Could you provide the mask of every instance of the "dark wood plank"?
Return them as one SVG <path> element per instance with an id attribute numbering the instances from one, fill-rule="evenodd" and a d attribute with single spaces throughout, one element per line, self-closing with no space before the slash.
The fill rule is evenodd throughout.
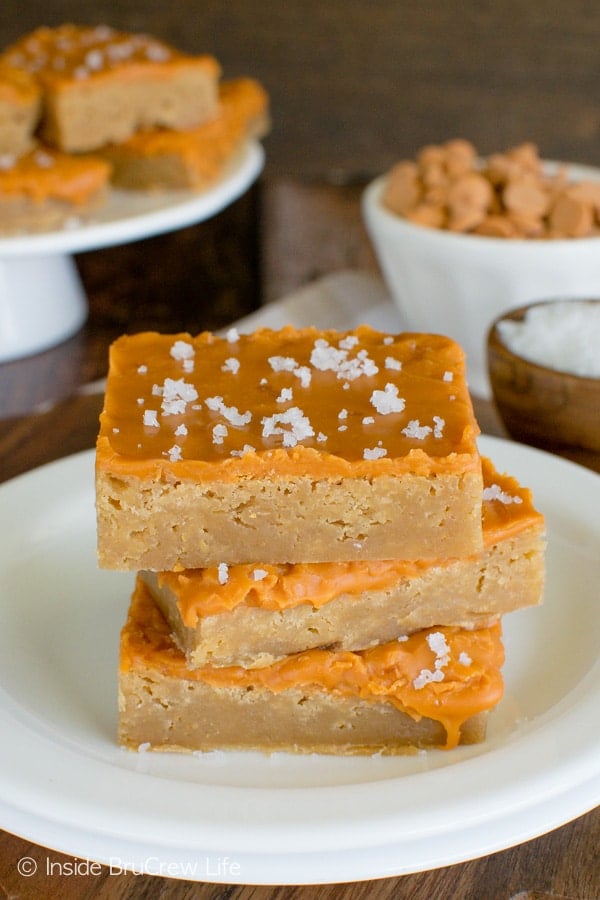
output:
<path id="1" fill-rule="evenodd" d="M 263 81 L 272 96 L 274 127 L 268 142 L 269 172 L 338 181 L 383 170 L 399 155 L 411 155 L 420 145 L 456 136 L 468 137 L 485 153 L 528 139 L 538 142 L 545 156 L 594 163 L 600 159 L 600 114 L 595 99 L 600 93 L 600 68 L 597 64 L 597 48 L 600 37 L 600 6 L 582 0 L 545 4 L 506 0 L 502 3 L 482 3 L 477 0 L 430 0 L 426 4 L 394 0 L 365 3 L 361 0 L 285 2 L 263 0 L 259 5 L 233 0 L 225 4 L 216 0 L 195 4 L 182 0 L 121 3 L 111 0 L 99 6 L 92 0 L 63 0 L 59 3 L 26 0 L 14 13 L 14 3 L 0 6 L 0 44 L 5 44 L 41 24 L 56 25 L 68 20 L 95 25 L 101 20 L 120 28 L 153 32 L 191 52 L 212 51 L 221 60 L 226 77 L 250 73 Z"/>

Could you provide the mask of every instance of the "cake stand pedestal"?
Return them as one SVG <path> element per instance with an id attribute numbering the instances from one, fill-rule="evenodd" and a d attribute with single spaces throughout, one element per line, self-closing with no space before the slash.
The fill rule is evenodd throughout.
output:
<path id="1" fill-rule="evenodd" d="M 134 192 L 111 189 L 106 205 L 92 222 L 59 231 L 24 235 L 0 239 L 0 364 L 46 350 L 66 340 L 81 328 L 88 315 L 88 302 L 72 254 L 131 242 L 199 223 L 217 214 L 241 196 L 259 176 L 264 165 L 264 152 L 260 144 L 254 141 L 248 143 L 232 161 L 220 180 L 210 189 L 199 194 L 188 191 Z"/>

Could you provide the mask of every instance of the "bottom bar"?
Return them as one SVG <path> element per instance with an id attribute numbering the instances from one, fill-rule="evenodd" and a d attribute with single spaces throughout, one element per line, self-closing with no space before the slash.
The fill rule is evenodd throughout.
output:
<path id="1" fill-rule="evenodd" d="M 206 751 L 218 749 L 306 752 L 341 754 L 404 753 L 427 747 L 453 748 L 459 743 L 477 743 L 485 739 L 486 713 L 500 701 L 504 689 L 500 670 L 504 660 L 500 625 L 474 630 L 451 627 L 425 629 L 407 637 L 358 652 L 315 649 L 289 656 L 259 669 L 205 666 L 188 670 L 184 654 L 174 645 L 166 622 L 143 582 L 138 579 L 121 639 L 119 690 L 119 743 L 131 749 Z"/>

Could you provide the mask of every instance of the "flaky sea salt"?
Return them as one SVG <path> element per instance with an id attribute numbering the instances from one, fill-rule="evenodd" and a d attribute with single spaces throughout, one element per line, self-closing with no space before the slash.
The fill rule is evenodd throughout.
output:
<path id="1" fill-rule="evenodd" d="M 230 372 L 233 374 L 237 374 L 240 368 L 240 361 L 235 357 L 231 357 L 226 359 L 221 369 L 222 371 L 226 372 Z"/>
<path id="2" fill-rule="evenodd" d="M 194 348 L 192 344 L 186 341 L 178 340 L 173 343 L 170 349 L 170 356 L 174 359 L 180 361 L 193 358 L 195 354 Z"/>
<path id="3" fill-rule="evenodd" d="M 318 338 L 314 344 L 310 359 L 311 365 L 320 371 L 331 371 L 336 373 L 337 378 L 341 380 L 352 381 L 364 375 L 369 376 L 377 374 L 378 368 L 374 362 L 369 358 L 366 350 L 360 350 L 355 357 L 349 357 L 348 343 L 347 339 L 342 339 L 338 348 L 331 345 L 323 338 Z M 356 345 L 353 340 L 352 346 Z"/>
<path id="4" fill-rule="evenodd" d="M 368 460 L 374 460 L 385 457 L 387 454 L 387 450 L 380 446 L 373 448 L 365 448 L 363 451 L 363 459 Z"/>
<path id="5" fill-rule="evenodd" d="M 176 415 L 185 413 L 186 407 L 188 403 L 198 398 L 198 393 L 193 385 L 184 381 L 184 379 L 177 379 L 165 378 L 162 388 L 162 394 L 163 400 L 161 408 L 164 415 Z"/>
<path id="6" fill-rule="evenodd" d="M 253 570 L 253 581 L 261 581 L 266 578 L 268 574 L 267 570 L 258 568 Z"/>
<path id="7" fill-rule="evenodd" d="M 374 390 L 369 400 L 379 414 L 384 415 L 402 412 L 405 407 L 405 400 L 398 396 L 399 391 L 397 386 L 387 382 L 384 390 Z"/>
<path id="8" fill-rule="evenodd" d="M 151 409 L 145 409 L 143 415 L 143 423 L 145 427 L 159 428 L 159 423 L 157 415 L 157 410 Z"/>
<path id="9" fill-rule="evenodd" d="M 178 444 L 174 444 L 167 452 L 166 454 L 171 462 L 175 462 L 182 459 L 182 449 Z"/>
<path id="10" fill-rule="evenodd" d="M 293 398 L 293 392 L 291 388 L 283 388 L 280 393 L 275 402 L 278 403 L 283 403 L 291 401 Z"/>
<path id="11" fill-rule="evenodd" d="M 213 427 L 212 432 L 212 439 L 213 443 L 217 445 L 221 445 L 224 443 L 224 439 L 228 436 L 228 431 L 227 426 L 221 423 L 218 423 Z"/>
<path id="12" fill-rule="evenodd" d="M 427 637 L 427 641 L 428 645 L 436 657 L 433 670 L 424 668 L 413 681 L 413 687 L 417 690 L 421 689 L 431 682 L 438 682 L 443 681 L 445 676 L 443 670 L 448 664 L 450 660 L 450 649 L 445 637 L 442 632 L 432 632 Z"/>
<path id="13" fill-rule="evenodd" d="M 217 573 L 218 583 L 222 585 L 227 583 L 229 579 L 229 566 L 223 562 L 218 564 Z"/>
<path id="14" fill-rule="evenodd" d="M 574 300 L 566 300 L 536 305 L 529 309 L 521 321 L 505 320 L 498 323 L 498 332 L 509 349 L 531 361 L 556 370 L 594 378 L 600 377 L 600 304 Z"/>
<path id="15" fill-rule="evenodd" d="M 419 419 L 409 420 L 409 423 L 402 429 L 402 433 L 407 437 L 412 439 L 423 440 L 432 432 L 431 426 L 425 425 L 421 425 Z"/>
<path id="16" fill-rule="evenodd" d="M 385 369 L 399 371 L 402 369 L 402 362 L 392 357 L 388 356 L 385 360 Z"/>
<path id="17" fill-rule="evenodd" d="M 498 501 L 506 505 L 515 504 L 520 504 L 523 502 L 521 497 L 517 495 L 511 495 L 503 491 L 498 484 L 495 483 L 483 489 L 482 499 L 485 501 Z"/>
<path id="18" fill-rule="evenodd" d="M 257 449 L 253 446 L 245 443 L 241 450 L 231 450 L 230 455 L 233 457 L 242 457 L 250 453 L 255 453 Z"/>
<path id="19" fill-rule="evenodd" d="M 235 343 L 239 341 L 239 332 L 235 327 L 231 327 L 226 333 L 226 338 L 227 342 L 231 343 Z"/>
<path id="20" fill-rule="evenodd" d="M 271 416 L 265 416 L 262 420 L 263 429 L 262 433 L 263 437 L 282 436 L 283 447 L 291 448 L 304 439 L 314 436 L 314 431 L 309 420 L 298 407 L 291 407 L 282 413 L 277 413 Z"/>
<path id="21" fill-rule="evenodd" d="M 229 423 L 235 427 L 241 427 L 248 424 L 252 418 L 252 414 L 249 410 L 244 413 L 240 413 L 236 406 L 227 406 L 224 402 L 223 397 L 219 396 L 210 397 L 205 400 L 206 405 L 211 411 L 220 413 Z"/>

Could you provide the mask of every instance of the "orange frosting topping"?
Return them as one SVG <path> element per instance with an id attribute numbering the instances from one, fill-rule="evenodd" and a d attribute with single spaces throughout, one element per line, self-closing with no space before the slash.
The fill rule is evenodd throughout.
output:
<path id="1" fill-rule="evenodd" d="M 98 158 L 88 156 L 84 157 L 71 156 L 51 149 L 39 147 L 21 157 L 8 168 L 4 169 L 0 168 L 0 196 L 25 196 L 35 202 L 42 202 L 48 199 L 60 200 L 79 205 L 86 203 L 91 197 L 107 185 L 111 168 L 108 163 Z"/>
<path id="2" fill-rule="evenodd" d="M 330 563 L 265 565 L 249 564 L 229 566 L 225 574 L 217 567 L 163 572 L 158 575 L 159 585 L 165 586 L 175 595 L 182 620 L 187 627 L 194 628 L 201 617 L 224 613 L 242 604 L 272 610 L 290 608 L 304 603 L 319 608 L 342 594 L 357 595 L 363 592 L 390 588 L 402 578 L 418 577 L 431 567 L 450 564 L 454 560 L 424 560 L 418 561 L 385 560 Z M 542 527 L 544 518 L 533 506 L 531 492 L 510 476 L 498 474 L 489 459 L 483 459 L 484 495 L 482 510 L 484 546 L 488 547 L 533 526 Z"/>
<path id="3" fill-rule="evenodd" d="M 315 328 L 264 330 L 241 336 L 232 328 L 225 339 L 209 333 L 165 335 L 146 333 L 120 337 L 111 347 L 109 373 L 97 451 L 97 465 L 113 473 L 155 478 L 232 481 L 238 478 L 287 474 L 332 478 L 386 475 L 478 472 L 480 464 L 476 443 L 478 430 L 466 384 L 463 352 L 451 339 L 436 335 L 411 334 L 387 335 L 363 325 L 351 332 L 320 331 Z"/>
<path id="4" fill-rule="evenodd" d="M 39 97 L 39 89 L 35 81 L 27 72 L 20 70 L 0 61 L 0 101 L 8 102 L 13 104 L 22 105 L 28 105 L 34 103 Z"/>
<path id="5" fill-rule="evenodd" d="M 159 40 L 147 35 L 121 32 L 105 25 L 86 27 L 66 24 L 55 28 L 42 27 L 20 39 L 3 54 L 3 59 L 11 65 L 25 70 L 35 75 L 46 88 L 59 89 L 101 79 L 133 77 L 150 69 L 158 76 L 162 72 L 169 73 L 181 63 L 202 66 L 218 74 L 219 66 L 211 56 L 190 57 Z"/>
<path id="6" fill-rule="evenodd" d="M 221 668 L 206 666 L 191 670 L 186 667 L 185 657 L 172 642 L 167 624 L 139 579 L 121 638 L 120 669 L 122 673 L 138 668 L 151 668 L 165 676 L 192 681 L 202 681 L 217 688 L 236 687 L 263 688 L 276 693 L 295 688 L 310 691 L 326 690 L 347 697 L 358 697 L 369 701 L 390 703 L 416 720 L 425 717 L 438 721 L 445 727 L 447 736 L 446 749 L 454 748 L 459 743 L 461 726 L 471 716 L 494 707 L 503 695 L 503 683 L 500 669 L 504 661 L 500 624 L 474 631 L 449 627 L 421 630 L 404 640 L 394 641 L 359 652 L 322 650 L 317 649 L 291 655 L 263 668 L 249 669 L 235 666 Z"/>

